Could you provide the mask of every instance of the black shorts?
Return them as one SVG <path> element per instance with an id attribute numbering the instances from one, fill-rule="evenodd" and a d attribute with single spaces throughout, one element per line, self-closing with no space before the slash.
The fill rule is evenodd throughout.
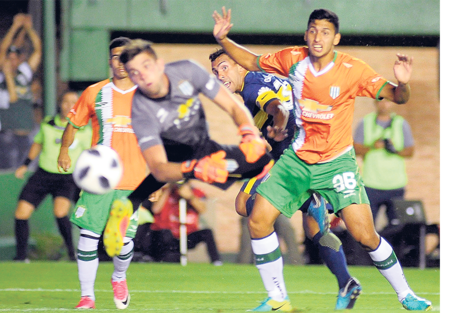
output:
<path id="1" fill-rule="evenodd" d="M 64 174 L 50 173 L 40 168 L 29 178 L 19 197 L 19 200 L 24 200 L 32 204 L 36 209 L 47 195 L 51 194 L 53 198 L 59 197 L 64 197 L 74 202 L 78 200 L 80 189 L 78 188 L 73 180 L 72 174 Z"/>

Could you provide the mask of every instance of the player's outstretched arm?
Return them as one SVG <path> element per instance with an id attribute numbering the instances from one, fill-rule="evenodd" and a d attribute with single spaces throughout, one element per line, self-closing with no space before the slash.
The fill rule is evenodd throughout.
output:
<path id="1" fill-rule="evenodd" d="M 73 142 L 75 137 L 75 135 L 78 129 L 73 126 L 73 125 L 69 123 L 66 127 L 62 136 L 61 146 L 58 158 L 58 165 L 57 165 L 59 172 L 63 172 L 61 171 L 67 172 L 71 166 L 71 161 L 70 157 L 68 153 L 68 150 L 70 146 Z"/>
<path id="2" fill-rule="evenodd" d="M 241 101 L 236 98 L 228 89 L 224 88 L 220 88 L 217 94 L 212 100 L 222 109 L 228 113 L 233 120 L 236 125 L 239 126 L 246 124 L 250 124 L 254 126 L 254 122 L 251 114 Z"/>
<path id="3" fill-rule="evenodd" d="M 403 54 L 397 54 L 397 60 L 396 60 L 393 68 L 395 77 L 397 79 L 398 85 L 394 85 L 388 84 L 381 92 L 379 96 L 385 98 L 394 102 L 398 104 L 405 104 L 409 99 L 411 95 L 411 89 L 409 83 L 411 78 L 413 57 L 408 56 Z"/>
<path id="4" fill-rule="evenodd" d="M 227 37 L 228 34 L 233 25 L 231 22 L 231 9 L 226 10 L 225 7 L 222 7 L 222 16 L 215 10 L 212 16 L 215 22 L 213 34 L 217 42 L 219 43 L 232 59 L 246 69 L 250 71 L 258 71 L 260 70 L 257 64 L 257 60 L 258 56 L 244 47 L 237 44 L 233 41 Z"/>
<path id="5" fill-rule="evenodd" d="M 162 182 L 175 182 L 184 179 L 180 169 L 181 163 L 168 162 L 167 154 L 163 145 L 154 145 L 142 151 L 143 156 L 148 166 L 150 171 L 157 181 Z"/>
<path id="6" fill-rule="evenodd" d="M 165 149 L 163 145 L 155 145 L 145 149 L 142 153 L 144 158 L 152 174 L 157 181 L 162 182 L 176 182 L 184 179 L 195 178 L 208 183 L 218 182 L 219 183 L 225 183 L 228 176 L 228 172 L 226 168 L 225 151 L 221 151 L 205 157 L 199 160 L 188 160 L 182 163 L 167 162 L 168 161 Z"/>
<path id="7" fill-rule="evenodd" d="M 260 157 L 266 153 L 267 145 L 266 141 L 261 139 L 259 132 L 254 123 L 252 116 L 246 107 L 226 88 L 220 88 L 217 94 L 213 99 L 213 101 L 230 115 L 235 123 L 239 128 L 239 133 L 242 137 L 240 148 L 244 154 L 248 163 L 255 163 Z"/>

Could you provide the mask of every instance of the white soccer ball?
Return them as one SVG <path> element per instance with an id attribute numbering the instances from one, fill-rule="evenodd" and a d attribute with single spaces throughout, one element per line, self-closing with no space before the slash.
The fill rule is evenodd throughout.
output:
<path id="1" fill-rule="evenodd" d="M 115 188 L 121 180 L 123 173 L 123 167 L 119 156 L 115 150 L 107 146 L 102 145 L 98 145 L 83 151 L 78 158 L 73 175 L 74 180 L 78 187 L 89 193 L 96 194 L 104 194 Z"/>

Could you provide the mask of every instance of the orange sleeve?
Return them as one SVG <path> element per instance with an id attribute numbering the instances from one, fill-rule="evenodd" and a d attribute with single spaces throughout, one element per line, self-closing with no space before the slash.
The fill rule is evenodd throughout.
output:
<path id="1" fill-rule="evenodd" d="M 76 103 L 68 114 L 67 117 L 69 121 L 73 126 L 78 128 L 87 125 L 90 118 L 93 113 L 94 115 L 94 98 L 96 97 L 96 93 L 99 88 L 92 88 L 97 85 L 92 85 L 85 89 L 81 95 Z"/>
<path id="2" fill-rule="evenodd" d="M 302 59 L 303 52 L 301 47 L 290 47 L 281 50 L 273 54 L 270 53 L 264 54 L 258 57 L 258 66 L 261 70 L 269 73 L 273 73 L 281 75 L 287 77 L 290 69 L 293 64 L 298 60 Z"/>
<path id="3" fill-rule="evenodd" d="M 383 77 L 377 73 L 367 64 L 361 60 L 355 59 L 359 61 L 360 69 L 360 73 L 357 75 L 360 75 L 361 79 L 358 90 L 357 96 L 364 97 L 377 98 L 380 92 L 385 85 L 390 82 Z"/>

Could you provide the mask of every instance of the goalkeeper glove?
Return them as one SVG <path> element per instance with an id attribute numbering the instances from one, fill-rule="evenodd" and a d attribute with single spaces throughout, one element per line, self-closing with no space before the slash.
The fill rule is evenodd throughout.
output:
<path id="1" fill-rule="evenodd" d="M 203 158 L 199 160 L 189 160 L 181 164 L 181 170 L 185 178 L 196 178 L 205 182 L 210 183 L 216 182 L 219 183 L 226 183 L 228 176 L 228 172 L 226 168 L 227 167 L 225 158 L 226 154 L 225 151 L 222 150 L 217 152 Z"/>
<path id="2" fill-rule="evenodd" d="M 241 144 L 240 142 L 239 147 L 242 152 L 245 156 L 247 163 L 254 163 L 262 157 L 266 152 L 266 145 L 265 141 L 263 141 L 259 135 L 259 130 L 252 125 L 248 124 L 244 124 L 239 127 L 239 132 L 238 134 L 242 136 Z"/>

